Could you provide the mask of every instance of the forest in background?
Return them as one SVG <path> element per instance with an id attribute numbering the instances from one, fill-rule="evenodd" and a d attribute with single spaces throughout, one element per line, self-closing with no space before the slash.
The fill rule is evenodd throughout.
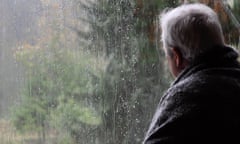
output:
<path id="1" fill-rule="evenodd" d="M 0 51 L 1 66 L 0 73 L 1 86 L 0 91 L 0 115 L 2 119 L 0 123 L 0 133 L 2 133 L 1 143 L 62 144 L 136 144 L 141 142 L 151 120 L 157 104 L 162 94 L 172 80 L 165 63 L 159 36 L 161 31 L 157 26 L 159 22 L 158 15 L 165 7 L 175 7 L 187 0 L 88 0 L 20 0 L 16 1 L 2 0 L 0 7 L 1 12 Z M 227 1 L 213 0 L 197 0 L 212 7 L 218 13 L 223 26 L 226 43 L 230 44 L 238 48 L 239 38 L 239 32 L 240 4 L 238 0 Z"/>

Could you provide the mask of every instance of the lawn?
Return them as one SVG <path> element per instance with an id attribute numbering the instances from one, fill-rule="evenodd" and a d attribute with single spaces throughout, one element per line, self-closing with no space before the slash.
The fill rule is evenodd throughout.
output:
<path id="1" fill-rule="evenodd" d="M 40 142 L 39 138 L 37 133 L 28 133 L 22 134 L 16 131 L 16 130 L 9 121 L 5 120 L 0 120 L 0 144 L 42 144 L 42 142 Z M 56 133 L 52 132 L 48 132 L 51 134 L 49 134 L 47 139 L 45 143 L 46 144 L 56 144 Z"/>

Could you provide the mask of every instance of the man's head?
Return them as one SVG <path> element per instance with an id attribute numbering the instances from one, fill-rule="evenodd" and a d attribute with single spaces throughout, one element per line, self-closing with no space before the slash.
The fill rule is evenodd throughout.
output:
<path id="1" fill-rule="evenodd" d="M 216 13 L 210 8 L 202 4 L 185 4 L 173 9 L 166 12 L 160 15 L 160 23 L 162 31 L 162 36 L 163 47 L 168 60 L 170 69 L 173 75 L 176 76 L 188 65 L 195 61 L 197 57 L 204 54 L 211 50 L 215 46 L 224 46 L 224 40 L 221 26 Z"/>

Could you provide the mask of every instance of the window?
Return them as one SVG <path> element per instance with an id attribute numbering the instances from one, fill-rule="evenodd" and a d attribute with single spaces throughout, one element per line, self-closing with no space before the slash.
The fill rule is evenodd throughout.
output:
<path id="1" fill-rule="evenodd" d="M 75 0 L 2 0 L 0 7 L 0 82 L 0 143 L 5 144 L 13 143 L 32 144 L 128 144 L 136 144 L 141 142 L 151 120 L 157 104 L 162 94 L 168 86 L 172 79 L 164 62 L 164 57 L 159 40 L 160 31 L 157 27 L 159 12 L 167 7 L 174 7 L 186 1 L 179 0 Z M 208 0 L 198 0 L 214 8 L 219 15 L 223 26 L 226 42 L 238 48 L 239 38 L 240 2 L 236 0 L 224 0 L 220 1 Z M 190 2 L 198 2 L 196 0 Z"/>

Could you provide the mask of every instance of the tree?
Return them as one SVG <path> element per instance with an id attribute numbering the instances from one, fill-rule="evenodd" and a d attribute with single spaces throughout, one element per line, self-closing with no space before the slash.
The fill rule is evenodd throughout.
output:
<path id="1" fill-rule="evenodd" d="M 54 2 L 49 4 L 53 9 L 48 12 L 49 17 L 39 17 L 38 21 L 41 29 L 41 34 L 33 44 L 27 42 L 20 45 L 14 53 L 17 63 L 23 67 L 25 75 L 25 81 L 19 104 L 13 107 L 12 121 L 17 130 L 21 132 L 37 132 L 39 135 L 39 143 L 45 143 L 51 130 L 57 131 L 57 142 L 59 143 L 70 142 L 77 143 L 85 141 L 87 143 L 90 138 L 88 138 L 87 134 L 95 130 L 102 122 L 100 114 L 102 110 L 101 106 L 98 101 L 100 93 L 102 93 L 100 88 L 104 71 L 108 61 L 101 57 L 96 57 L 87 51 L 82 51 L 82 47 L 76 47 L 76 43 L 69 43 L 69 39 L 73 42 L 75 38 L 73 34 L 64 35 L 71 30 L 61 29 L 62 20 L 55 16 L 60 13 L 55 8 L 59 4 Z M 52 27 L 47 26 L 52 24 Z M 69 137 L 63 137 L 64 135 Z"/>
<path id="2" fill-rule="evenodd" d="M 14 113 L 13 122 L 17 129 L 22 132 L 35 131 L 39 132 L 39 136 L 41 139 L 41 143 L 45 142 L 47 133 L 50 128 L 54 128 L 58 131 L 62 131 L 61 136 L 65 133 L 69 134 L 71 139 L 77 143 L 85 138 L 85 134 L 94 129 L 102 122 L 101 118 L 99 114 L 101 111 L 101 107 L 97 100 L 99 99 L 99 95 L 101 91 L 98 86 L 101 85 L 102 77 L 104 70 L 105 61 L 99 58 L 97 59 L 89 54 L 82 55 L 82 51 L 71 50 L 66 48 L 62 49 L 55 46 L 58 44 L 52 44 L 51 47 L 46 48 L 46 47 L 37 48 L 33 46 L 24 45 L 22 49 L 17 51 L 15 54 L 18 62 L 24 64 L 26 75 L 27 77 L 26 86 L 22 95 L 23 97 L 19 106 L 14 108 Z M 98 64 L 98 67 L 93 66 Z"/>
<path id="3" fill-rule="evenodd" d="M 91 41 L 87 48 L 97 55 L 105 55 L 106 58 L 110 60 L 104 79 L 103 90 L 103 94 L 100 99 L 103 106 L 105 108 L 102 113 L 103 124 L 99 130 L 99 134 L 102 142 L 107 144 L 114 143 L 138 143 L 141 141 L 152 116 L 157 103 L 160 98 L 161 94 L 164 90 L 166 85 L 165 69 L 163 67 L 162 53 L 159 49 L 158 40 L 155 36 L 155 30 L 158 22 L 156 18 L 160 9 L 167 5 L 178 3 L 174 1 L 156 1 L 128 0 L 124 1 L 112 0 L 101 0 L 94 3 L 82 3 L 81 1 L 77 1 L 80 6 L 79 10 L 84 10 L 88 15 L 88 20 L 82 19 L 81 20 L 89 22 L 91 30 L 89 33 L 84 33 L 78 30 L 79 37 L 82 38 L 90 39 Z"/>

